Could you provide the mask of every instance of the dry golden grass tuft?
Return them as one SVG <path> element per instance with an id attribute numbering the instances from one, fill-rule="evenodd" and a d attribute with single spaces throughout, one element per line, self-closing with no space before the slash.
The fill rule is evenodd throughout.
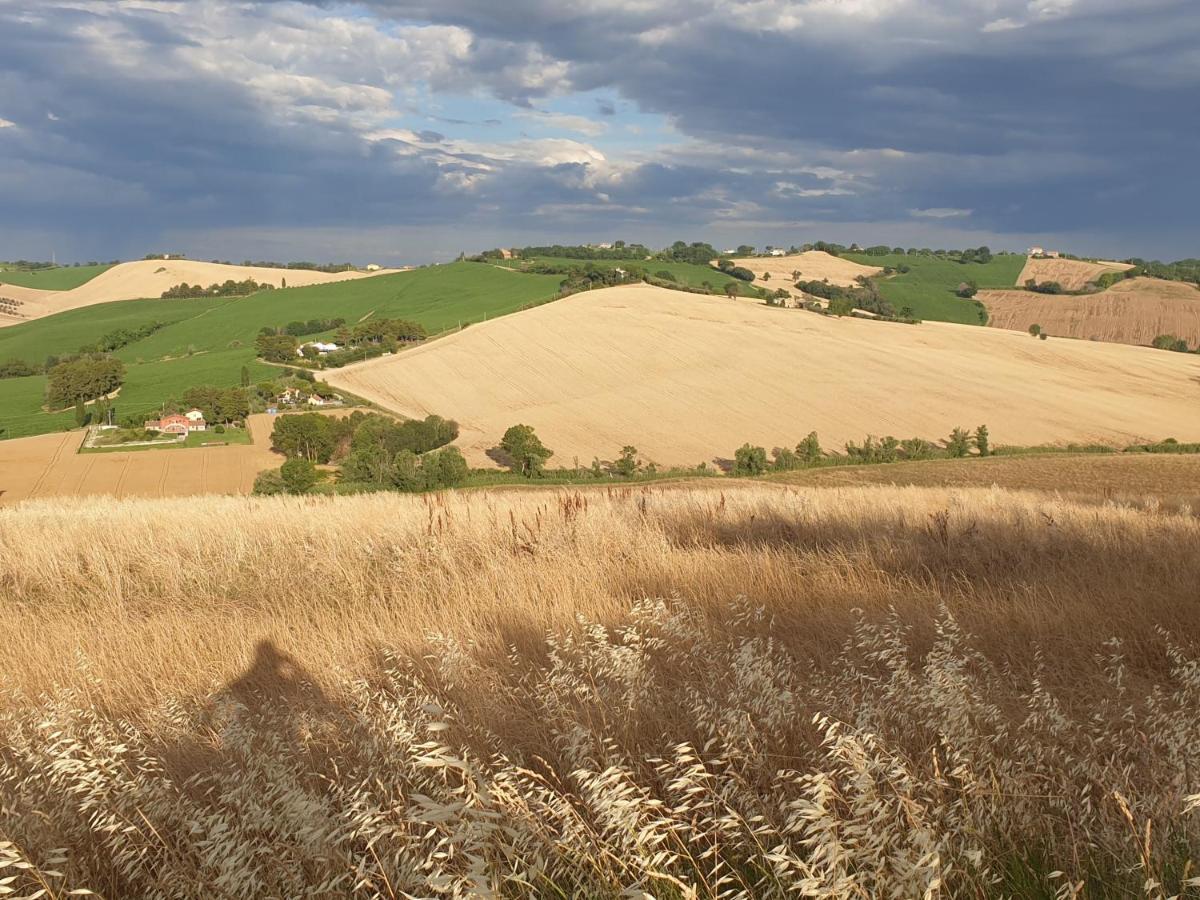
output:
<path id="1" fill-rule="evenodd" d="M 1195 584 L 1200 583 L 1200 517 L 985 489 L 886 488 L 805 489 L 765 485 L 306 499 L 210 498 L 189 503 L 186 516 L 170 501 L 39 501 L 0 511 L 0 690 L 0 865 L 18 892 L 92 890 L 109 897 L 406 896 L 603 897 L 1168 896 L 1193 877 L 1200 705 Z"/>

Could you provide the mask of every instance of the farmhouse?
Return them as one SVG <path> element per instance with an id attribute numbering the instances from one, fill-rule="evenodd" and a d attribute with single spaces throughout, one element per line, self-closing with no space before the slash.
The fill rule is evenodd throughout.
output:
<path id="1" fill-rule="evenodd" d="M 374 272 L 379 271 L 381 267 L 377 264 L 372 263 L 366 266 L 366 271 L 370 272 Z"/>
<path id="2" fill-rule="evenodd" d="M 172 434 L 184 436 L 191 432 L 201 432 L 207 429 L 206 422 L 201 411 L 197 409 L 192 409 L 183 414 L 174 414 L 166 415 L 156 420 L 149 420 L 145 422 L 144 427 L 147 431 L 155 431 L 166 434 Z"/>
<path id="3" fill-rule="evenodd" d="M 1048 250 L 1038 246 L 1028 248 L 1027 255 L 1031 257 L 1040 258 L 1060 258 L 1060 251 Z"/>
<path id="4" fill-rule="evenodd" d="M 339 394 L 331 397 L 324 397 L 315 393 L 308 397 L 308 403 L 312 406 L 319 407 L 336 406 L 341 405 L 343 401 Z"/>
<path id="5" fill-rule="evenodd" d="M 312 341 L 304 344 L 297 348 L 297 354 L 303 357 L 305 348 L 310 346 L 316 349 L 319 355 L 323 356 L 330 352 L 336 351 L 340 348 L 336 343 L 330 342 Z"/>

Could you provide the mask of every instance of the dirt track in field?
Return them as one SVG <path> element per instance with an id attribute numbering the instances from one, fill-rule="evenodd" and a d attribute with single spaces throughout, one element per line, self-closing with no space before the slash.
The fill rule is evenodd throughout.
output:
<path id="1" fill-rule="evenodd" d="M 1106 291 L 1085 295 L 1044 295 L 1026 291 L 983 290 L 976 296 L 988 309 L 990 327 L 1026 331 L 1035 322 L 1049 335 L 1148 346 L 1157 335 L 1170 334 L 1185 339 L 1193 349 L 1200 344 L 1200 290 L 1190 284 L 1151 278 L 1137 278 L 1120 281 Z"/>
<path id="2" fill-rule="evenodd" d="M 552 466 L 613 459 L 627 443 L 639 448 L 642 458 L 666 465 L 728 459 L 739 445 L 792 446 L 813 429 L 831 449 L 867 434 L 942 438 L 955 426 L 989 425 L 994 443 L 1031 444 L 1094 441 L 1121 443 L 1164 438 L 1200 440 L 1200 357 L 1118 345 L 1034 339 L 1025 334 L 929 321 L 918 326 L 825 317 L 801 311 L 664 290 L 643 285 L 592 291 L 486 323 L 408 351 L 327 373 L 329 382 L 405 415 L 439 414 L 457 419 L 463 429 L 459 442 L 472 465 L 494 465 L 487 454 L 511 424 L 530 424 L 555 453 Z"/>

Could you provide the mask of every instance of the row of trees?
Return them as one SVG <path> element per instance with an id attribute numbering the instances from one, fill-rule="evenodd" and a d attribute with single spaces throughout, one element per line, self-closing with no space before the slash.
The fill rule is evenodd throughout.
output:
<path id="1" fill-rule="evenodd" d="M 868 435 L 860 445 L 850 441 L 845 444 L 845 457 L 831 457 L 822 449 L 817 433 L 812 431 L 794 449 L 774 447 L 769 458 L 765 448 L 747 443 L 735 451 L 732 469 L 733 475 L 750 476 L 760 475 L 770 471 L 789 471 L 834 463 L 839 464 L 851 463 L 865 464 L 927 459 L 938 457 L 961 458 L 974 454 L 980 457 L 988 457 L 992 453 L 987 425 L 981 425 L 972 433 L 962 428 L 954 428 L 941 447 L 920 437 L 901 440 L 891 436 L 880 438 Z"/>
<path id="2" fill-rule="evenodd" d="M 62 364 L 78 361 L 82 358 L 106 354 L 145 338 L 165 327 L 165 323 L 155 321 L 133 328 L 120 328 L 107 333 L 92 343 L 83 345 L 78 353 L 64 357 L 49 355 L 41 366 L 21 359 L 15 359 L 0 363 L 0 379 L 27 377 L 45 373 Z"/>
<path id="3" fill-rule="evenodd" d="M 516 257 L 528 259 L 538 257 L 564 258 L 586 260 L 642 260 L 652 255 L 652 250 L 639 243 L 628 244 L 622 240 L 614 241 L 611 247 L 601 247 L 581 245 L 566 245 L 532 246 L 515 249 L 511 252 Z M 503 253 L 499 250 L 485 252 L 482 256 L 489 259 L 503 258 Z"/>
<path id="4" fill-rule="evenodd" d="M 305 321 L 291 321 L 281 328 L 273 328 L 265 325 L 258 333 L 263 335 L 282 334 L 290 335 L 294 337 L 301 337 L 332 330 L 345 325 L 346 319 L 339 317 L 331 319 L 312 319 Z"/>
<path id="5" fill-rule="evenodd" d="M 212 296 L 246 296 L 264 290 L 275 289 L 271 283 L 261 284 L 251 278 L 241 281 L 235 281 L 230 279 L 220 284 L 211 284 L 207 288 L 200 285 L 190 285 L 185 282 L 170 288 L 161 294 L 161 299 L 182 299 Z"/>

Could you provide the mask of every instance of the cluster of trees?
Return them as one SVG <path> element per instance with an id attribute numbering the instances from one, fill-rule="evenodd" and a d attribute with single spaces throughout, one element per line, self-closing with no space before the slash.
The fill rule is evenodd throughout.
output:
<path id="1" fill-rule="evenodd" d="M 734 278 L 751 283 L 755 278 L 752 271 L 744 267 L 735 266 L 729 259 L 721 259 L 718 263 L 718 268 L 724 273 Z"/>
<path id="2" fill-rule="evenodd" d="M 271 329 L 268 325 L 260 330 L 260 334 L 284 334 L 296 337 L 302 337 L 327 331 L 344 326 L 346 319 L 339 317 L 331 319 L 312 319 L 305 321 L 295 321 L 287 323 L 282 329 Z"/>
<path id="3" fill-rule="evenodd" d="M 212 296 L 245 296 L 264 290 L 271 290 L 274 286 L 270 284 L 259 284 L 252 277 L 239 282 L 230 279 L 221 284 L 211 284 L 206 288 L 198 284 L 193 286 L 185 282 L 168 289 L 162 293 L 161 299 L 182 299 Z"/>
<path id="4" fill-rule="evenodd" d="M 197 408 L 201 410 L 207 422 L 227 424 L 244 420 L 250 413 L 251 403 L 248 391 L 244 387 L 221 388 L 209 385 L 189 387 L 182 395 L 182 404 L 184 408 Z"/>
<path id="5" fill-rule="evenodd" d="M 608 248 L 575 245 L 571 246 L 559 245 L 523 247 L 512 251 L 513 255 L 522 258 L 546 257 L 588 260 L 643 260 L 652 255 L 652 251 L 644 245 L 636 243 L 629 244 L 619 239 Z M 484 258 L 502 258 L 502 251 L 496 250 L 483 253 Z"/>
<path id="6" fill-rule="evenodd" d="M 316 271 L 333 274 L 355 270 L 356 266 L 348 262 L 337 264 L 330 263 L 322 264 L 304 261 L 284 263 L 271 261 L 254 261 L 246 260 L 241 264 L 245 267 L 254 267 L 297 270 Z"/>
<path id="7" fill-rule="evenodd" d="M 125 367 L 121 361 L 112 357 L 97 354 L 84 356 L 57 364 L 48 371 L 47 402 L 50 409 L 61 409 L 74 405 L 81 408 L 82 404 L 114 392 L 122 385 L 125 374 Z"/>
<path id="8" fill-rule="evenodd" d="M 796 281 L 795 288 L 807 294 L 829 300 L 828 311 L 831 315 L 850 315 L 854 309 L 863 309 L 881 317 L 893 319 L 898 318 L 896 310 L 880 293 L 878 287 L 873 280 L 860 276 L 856 287 L 844 287 L 831 284 L 826 281 Z"/>
<path id="9" fill-rule="evenodd" d="M 34 272 L 41 270 L 88 266 L 92 267 L 104 264 L 111 265 L 117 265 L 120 260 L 112 260 L 107 263 L 91 260 L 84 263 L 77 261 L 69 265 L 46 261 L 15 260 L 0 262 L 0 269 L 23 270 Z"/>
<path id="10" fill-rule="evenodd" d="M 428 334 L 420 323 L 409 320 L 380 318 L 360 323 L 352 328 L 347 328 L 343 319 L 323 320 L 311 320 L 305 323 L 289 323 L 281 334 L 270 328 L 263 328 L 255 340 L 256 351 L 261 358 L 271 362 L 315 365 L 321 367 L 340 367 L 352 362 L 393 351 L 400 344 L 423 340 Z M 299 345 L 295 332 L 300 329 L 314 328 L 310 333 L 326 331 L 334 327 L 338 328 L 333 339 L 341 349 L 310 360 L 301 360 L 297 353 Z"/>
<path id="11" fill-rule="evenodd" d="M 1058 295 L 1067 292 L 1059 282 L 1053 281 L 1038 282 L 1033 277 L 1024 281 L 1024 288 L 1029 291 L 1049 295 Z"/>
<path id="12" fill-rule="evenodd" d="M 1151 346 L 1155 347 L 1153 348 L 1185 353 L 1189 352 L 1189 346 L 1186 340 L 1171 334 L 1161 334 L 1154 337 Z"/>
<path id="13" fill-rule="evenodd" d="M 881 463 L 942 457 L 959 458 L 971 455 L 972 449 L 980 458 L 992 455 L 987 425 L 981 425 L 972 433 L 962 428 L 955 428 L 940 448 L 925 439 L 917 437 L 901 440 L 891 436 L 880 438 L 868 435 L 860 445 L 850 441 L 845 444 L 845 456 L 831 458 L 822 448 L 816 432 L 812 432 L 793 448 L 773 448 L 769 459 L 765 448 L 747 443 L 735 451 L 732 469 L 733 475 L 748 476 L 760 475 L 768 471 L 788 471 L 830 464 L 860 464 Z"/>
<path id="14" fill-rule="evenodd" d="M 339 479 L 341 483 L 369 488 L 416 491 L 455 486 L 465 480 L 470 471 L 458 448 L 446 446 L 458 436 L 458 424 L 437 416 L 399 422 L 374 413 L 355 412 L 346 418 L 334 418 L 314 413 L 280 416 L 276 421 L 272 434 L 272 448 L 289 458 L 278 472 L 266 472 L 256 480 L 255 489 L 258 493 L 305 493 L 313 487 L 320 477 L 314 465 L 340 461 Z"/>
<path id="15" fill-rule="evenodd" d="M 0 362 L 0 380 L 11 378 L 15 378 L 26 377 L 39 374 L 43 371 L 41 367 L 30 364 L 22 360 L 16 359 L 3 362 Z"/>
<path id="16" fill-rule="evenodd" d="M 92 344 L 86 345 L 80 348 L 80 354 L 103 353 L 111 352 L 148 337 L 164 327 L 166 323 L 155 321 L 133 328 L 121 328 L 108 332 Z"/>
<path id="17" fill-rule="evenodd" d="M 700 265 L 707 265 L 722 255 L 709 244 L 704 242 L 697 242 L 687 243 L 683 241 L 675 241 L 671 246 L 663 250 L 658 256 L 663 259 Z"/>
<path id="18" fill-rule="evenodd" d="M 257 355 L 266 361 L 280 363 L 296 362 L 298 342 L 296 338 L 290 335 L 270 333 L 264 334 L 260 333 L 256 338 L 255 343 Z"/>
<path id="19" fill-rule="evenodd" d="M 1169 280 L 1188 282 L 1200 285 L 1200 259 L 1190 258 L 1168 263 L 1157 261 L 1148 261 L 1137 257 L 1124 260 L 1136 268 L 1123 273 L 1124 277 L 1134 277 L 1141 275 Z"/>
<path id="20" fill-rule="evenodd" d="M 420 341 L 427 337 L 426 329 L 420 324 L 412 320 L 380 318 L 368 320 L 357 325 L 353 328 L 338 332 L 335 336 L 336 342 L 350 346 L 357 346 L 363 344 L 378 344 L 388 341 L 403 343 Z"/>

